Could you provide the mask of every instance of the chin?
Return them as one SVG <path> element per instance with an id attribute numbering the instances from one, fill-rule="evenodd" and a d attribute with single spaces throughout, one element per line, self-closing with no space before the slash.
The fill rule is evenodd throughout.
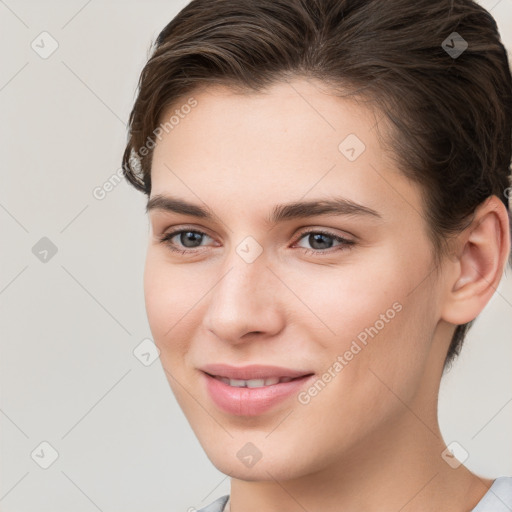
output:
<path id="1" fill-rule="evenodd" d="M 308 462 L 306 453 L 299 457 L 296 449 L 297 444 L 293 443 L 289 451 L 279 443 L 272 443 L 270 439 L 265 442 L 249 441 L 249 437 L 253 438 L 256 436 L 242 436 L 232 439 L 207 443 L 201 443 L 206 454 L 213 465 L 221 472 L 239 480 L 252 481 L 286 480 L 298 478 L 314 470 Z"/>

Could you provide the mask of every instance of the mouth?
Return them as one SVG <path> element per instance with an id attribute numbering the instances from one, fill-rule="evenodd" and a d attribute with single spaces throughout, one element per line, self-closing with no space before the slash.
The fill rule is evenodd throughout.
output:
<path id="1" fill-rule="evenodd" d="M 270 377 L 262 379 L 250 379 L 246 380 L 240 379 L 231 379 L 227 377 L 217 375 L 207 374 L 208 375 L 232 387 L 238 387 L 259 388 L 289 382 L 293 380 L 301 379 L 312 374 L 306 375 L 299 377 L 291 378 L 293 377 Z"/>
<path id="2" fill-rule="evenodd" d="M 260 366 L 254 365 L 241 368 L 231 367 L 224 365 L 212 365 L 201 369 L 205 382 L 207 393 L 215 405 L 223 411 L 233 415 L 242 416 L 255 416 L 263 413 L 295 395 L 313 379 L 315 373 L 278 367 Z"/>

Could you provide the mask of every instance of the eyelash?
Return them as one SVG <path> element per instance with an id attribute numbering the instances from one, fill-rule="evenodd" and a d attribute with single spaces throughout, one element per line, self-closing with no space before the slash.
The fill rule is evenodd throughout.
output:
<path id="1" fill-rule="evenodd" d="M 355 243 L 355 242 L 323 230 L 309 230 L 311 231 L 302 232 L 295 241 L 294 243 L 298 242 L 308 235 L 315 234 L 323 235 L 341 243 L 337 247 L 324 250 L 301 248 L 306 255 L 325 255 L 340 251 L 350 250 Z M 175 247 L 175 245 L 170 240 L 175 236 L 182 233 L 191 232 L 197 234 L 209 236 L 205 233 L 194 229 L 180 229 L 165 234 L 159 237 L 159 241 L 167 246 L 171 251 L 185 255 L 190 255 L 195 252 L 195 248 L 182 250 Z"/>

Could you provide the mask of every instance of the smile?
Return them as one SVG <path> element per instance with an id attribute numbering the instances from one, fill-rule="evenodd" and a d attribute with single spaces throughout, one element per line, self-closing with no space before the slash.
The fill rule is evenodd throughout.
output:
<path id="1" fill-rule="evenodd" d="M 211 376 L 232 387 L 239 387 L 258 388 L 267 386 L 271 386 L 276 384 L 288 382 L 294 380 L 290 377 L 280 377 L 282 378 L 272 377 L 264 379 L 251 379 L 247 380 L 235 379 L 230 379 L 226 377 L 216 376 Z"/>
<path id="2" fill-rule="evenodd" d="M 222 371 L 217 370 L 221 375 L 207 373 L 204 369 L 200 372 L 205 388 L 205 393 L 216 407 L 225 413 L 236 416 L 257 416 L 274 409 L 279 404 L 284 403 L 294 397 L 309 385 L 316 376 L 312 373 L 306 373 L 295 371 L 283 371 L 289 375 L 282 376 L 276 375 L 268 375 L 268 373 L 278 373 L 277 368 L 269 371 L 269 367 L 257 368 L 253 366 L 251 370 L 247 368 L 230 371 L 223 367 Z M 230 378 L 221 374 L 229 373 Z"/>

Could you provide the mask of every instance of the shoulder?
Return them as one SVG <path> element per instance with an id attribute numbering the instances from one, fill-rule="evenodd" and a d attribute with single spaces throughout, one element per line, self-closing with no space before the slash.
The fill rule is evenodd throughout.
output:
<path id="1" fill-rule="evenodd" d="M 471 512 L 510 512 L 512 509 L 512 477 L 507 476 L 503 476 L 496 479 L 482 499 Z"/>
<path id="2" fill-rule="evenodd" d="M 229 495 L 224 495 L 208 505 L 208 506 L 204 507 L 197 511 L 198 512 L 223 512 L 226 504 L 229 498 Z"/>

